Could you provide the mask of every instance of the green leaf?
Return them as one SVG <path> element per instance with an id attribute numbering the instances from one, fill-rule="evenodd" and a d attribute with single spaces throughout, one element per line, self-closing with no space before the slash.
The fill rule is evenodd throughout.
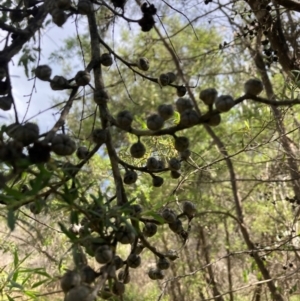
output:
<path id="1" fill-rule="evenodd" d="M 142 216 L 150 216 L 152 217 L 157 221 L 162 224 L 164 223 L 164 221 L 163 217 L 156 212 L 149 210 L 151 211 L 148 211 L 142 212 Z"/>
<path id="2" fill-rule="evenodd" d="M 15 228 L 15 223 L 16 221 L 14 212 L 11 208 L 8 212 L 7 219 L 8 226 L 11 231 L 13 231 Z"/>
<path id="3" fill-rule="evenodd" d="M 65 225 L 60 222 L 58 223 L 62 232 L 69 238 L 73 241 L 75 241 L 77 239 L 76 235 L 69 231 L 65 226 Z"/>
<path id="4" fill-rule="evenodd" d="M 32 289 L 40 286 L 45 283 L 49 281 L 48 279 L 43 279 L 45 280 L 42 280 L 33 284 L 31 287 Z"/>
<path id="5" fill-rule="evenodd" d="M 18 251 L 15 247 L 14 254 L 14 268 L 18 268 L 17 267 L 19 263 Z"/>
<path id="6" fill-rule="evenodd" d="M 11 298 L 7 293 L 6 295 L 8 299 L 8 301 L 16 301 L 12 298 Z"/>

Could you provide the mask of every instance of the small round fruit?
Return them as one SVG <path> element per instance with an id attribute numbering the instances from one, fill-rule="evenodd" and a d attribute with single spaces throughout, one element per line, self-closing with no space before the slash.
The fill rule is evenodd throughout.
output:
<path id="1" fill-rule="evenodd" d="M 182 160 L 186 161 L 191 155 L 191 151 L 188 149 L 187 149 L 183 151 L 181 153 L 180 151 L 180 156 L 181 160 Z"/>
<path id="2" fill-rule="evenodd" d="M 167 75 L 169 79 L 169 84 L 173 83 L 176 79 L 176 75 L 172 72 L 168 72 Z"/>
<path id="3" fill-rule="evenodd" d="M 181 174 L 179 171 L 175 170 L 171 170 L 170 174 L 171 178 L 176 179 L 180 178 Z"/>
<path id="4" fill-rule="evenodd" d="M 18 10 L 12 10 L 11 12 L 10 10 L 9 16 L 12 23 L 16 23 L 21 22 L 24 18 L 25 16 L 22 11 Z"/>
<path id="5" fill-rule="evenodd" d="M 82 146 L 78 148 L 76 152 L 76 157 L 77 155 L 78 159 L 83 160 L 87 158 L 89 154 L 88 148 L 84 146 Z"/>
<path id="6" fill-rule="evenodd" d="M 164 119 L 159 115 L 157 114 L 153 114 L 149 116 L 146 121 L 148 129 L 153 130 L 151 131 L 156 131 L 162 128 L 164 123 Z"/>
<path id="7" fill-rule="evenodd" d="M 158 160 L 154 157 L 149 157 L 147 160 L 146 166 L 149 171 L 157 170 L 159 166 Z"/>
<path id="8" fill-rule="evenodd" d="M 228 112 L 235 104 L 234 99 L 229 95 L 221 95 L 216 99 L 215 104 L 216 109 L 220 112 Z"/>
<path id="9" fill-rule="evenodd" d="M 95 272 L 95 270 L 88 265 L 86 265 L 82 267 L 80 271 L 81 278 L 81 282 L 84 283 L 90 284 L 94 282 L 95 280 L 99 275 L 99 273 Z"/>
<path id="10" fill-rule="evenodd" d="M 140 243 L 139 242 L 135 248 L 134 248 L 133 252 L 138 255 L 142 253 L 142 252 L 145 247 Z"/>
<path id="11" fill-rule="evenodd" d="M 130 244 L 134 242 L 135 238 L 135 234 L 130 228 L 125 226 L 121 226 L 116 233 L 116 237 L 117 241 L 118 241 L 122 244 Z"/>
<path id="12" fill-rule="evenodd" d="M 50 85 L 51 89 L 55 91 L 59 90 L 63 90 L 69 88 L 70 85 L 69 84 L 68 80 L 62 76 L 56 76 L 51 80 Z"/>
<path id="13" fill-rule="evenodd" d="M 169 223 L 169 227 L 174 233 L 179 234 L 183 231 L 183 228 L 182 223 L 180 219 L 176 219 L 173 223 Z"/>
<path id="14" fill-rule="evenodd" d="M 126 129 L 130 128 L 131 125 L 133 120 L 133 116 L 132 115 L 129 111 L 125 110 L 120 112 L 119 112 L 117 116 L 117 122 L 118 124 L 122 129 Z"/>
<path id="15" fill-rule="evenodd" d="M 35 215 L 37 215 L 41 213 L 43 209 L 44 205 L 45 207 L 45 201 L 43 199 L 39 199 L 29 204 L 29 208 L 30 212 L 34 214 Z"/>
<path id="16" fill-rule="evenodd" d="M 244 90 L 245 94 L 253 95 L 256 96 L 260 94 L 263 90 L 264 89 L 262 81 L 258 79 L 249 79 L 249 80 L 245 82 L 244 86 Z"/>
<path id="17" fill-rule="evenodd" d="M 196 208 L 194 204 L 190 201 L 184 201 L 182 207 L 183 212 L 189 217 L 193 217 L 194 216 L 196 212 Z"/>
<path id="18" fill-rule="evenodd" d="M 139 141 L 135 143 L 131 146 L 130 151 L 130 153 L 133 158 L 137 158 L 137 159 L 141 158 L 145 155 L 146 151 L 146 149 L 144 145 L 144 144 Z"/>
<path id="19" fill-rule="evenodd" d="M 95 301 L 96 299 L 96 298 L 92 293 L 92 288 L 86 285 L 80 285 L 71 289 L 66 295 L 64 301 Z"/>
<path id="20" fill-rule="evenodd" d="M 117 281 L 115 281 L 112 288 L 112 291 L 115 295 L 119 296 L 124 294 L 125 292 L 125 287 L 124 283 Z"/>
<path id="21" fill-rule="evenodd" d="M 176 158 L 171 158 L 168 163 L 169 165 L 169 169 L 172 170 L 177 171 L 181 168 L 181 164 L 179 160 Z"/>
<path id="22" fill-rule="evenodd" d="M 109 53 L 103 53 L 100 58 L 100 61 L 102 65 L 108 67 L 112 65 L 113 64 L 113 60 L 111 54 Z"/>
<path id="23" fill-rule="evenodd" d="M 109 245 L 102 245 L 96 250 L 95 254 L 95 258 L 97 262 L 101 264 L 105 264 L 111 262 L 114 256 L 113 257 L 113 252 Z"/>
<path id="24" fill-rule="evenodd" d="M 99 89 L 94 91 L 94 99 L 93 97 L 94 102 L 98 105 L 106 104 L 108 102 L 109 98 L 109 96 L 107 92 L 103 89 Z"/>
<path id="25" fill-rule="evenodd" d="M 155 187 L 161 187 L 163 185 L 164 181 L 165 180 L 161 177 L 157 176 L 153 176 L 152 179 L 152 185 Z"/>
<path id="26" fill-rule="evenodd" d="M 164 257 L 161 258 L 160 257 L 157 263 L 157 268 L 161 270 L 165 270 L 169 268 L 170 266 L 170 262 Z"/>
<path id="27" fill-rule="evenodd" d="M 170 82 L 169 83 L 169 79 L 168 75 L 163 73 L 163 74 L 160 75 L 158 79 L 158 83 L 162 86 L 167 86 Z"/>
<path id="28" fill-rule="evenodd" d="M 182 152 L 189 148 L 189 139 L 187 137 L 181 136 L 180 137 L 176 137 L 175 139 L 174 146 L 177 151 Z"/>
<path id="29" fill-rule="evenodd" d="M 107 138 L 107 131 L 104 129 L 95 129 L 94 131 L 93 129 L 92 135 L 92 139 L 95 144 L 97 144 L 101 145 L 106 142 Z"/>
<path id="30" fill-rule="evenodd" d="M 139 69 L 145 71 L 149 70 L 149 62 L 147 58 L 143 57 L 141 58 L 139 58 L 137 62 L 137 65 Z"/>
<path id="31" fill-rule="evenodd" d="M 151 237 L 155 235 L 157 232 L 157 225 L 153 223 L 149 222 L 148 222 L 146 223 L 145 224 L 143 230 L 143 234 L 147 237 Z"/>
<path id="32" fill-rule="evenodd" d="M 216 89 L 212 88 L 209 88 L 201 91 L 199 96 L 202 101 L 207 105 L 213 105 L 217 97 L 218 93 Z"/>
<path id="33" fill-rule="evenodd" d="M 136 172 L 132 170 L 128 170 L 128 172 L 127 170 L 124 176 L 124 179 L 123 180 L 125 184 L 129 185 L 134 184 L 137 180 L 138 176 Z"/>
<path id="34" fill-rule="evenodd" d="M 39 137 L 39 128 L 37 124 L 31 123 L 29 122 L 23 125 L 18 124 L 14 124 L 10 125 L 7 129 L 7 134 L 11 137 L 20 142 L 25 146 L 26 146 L 36 141 Z"/>
<path id="35" fill-rule="evenodd" d="M 152 268 L 148 271 L 148 275 L 150 279 L 155 280 L 162 280 L 164 278 L 164 274 L 162 270 L 156 268 Z"/>
<path id="36" fill-rule="evenodd" d="M 13 99 L 12 97 L 8 95 L 8 96 L 1 97 L 0 100 L 0 109 L 4 111 L 7 111 L 11 109 L 13 103 Z"/>
<path id="37" fill-rule="evenodd" d="M 49 81 L 52 73 L 52 68 L 47 65 L 40 65 L 34 71 L 37 78 L 43 81 Z"/>
<path id="38" fill-rule="evenodd" d="M 158 114 L 164 119 L 162 120 L 167 120 L 173 116 L 174 114 L 174 109 L 172 105 L 164 104 L 163 104 L 158 107 Z"/>
<path id="39" fill-rule="evenodd" d="M 218 126 L 221 122 L 221 116 L 220 114 L 216 114 L 212 116 L 208 119 L 208 125 L 213 126 Z"/>
<path id="40" fill-rule="evenodd" d="M 186 87 L 182 86 L 178 87 L 177 88 L 177 95 L 178 97 L 182 97 L 186 95 L 185 94 L 187 93 L 187 91 Z"/>
<path id="41" fill-rule="evenodd" d="M 124 262 L 120 256 L 116 255 L 115 254 L 113 261 L 114 264 L 116 269 L 117 270 L 123 267 L 124 266 Z"/>
<path id="42" fill-rule="evenodd" d="M 58 8 L 54 8 L 50 13 L 51 14 L 53 23 L 60 27 L 66 22 L 68 17 L 64 10 Z"/>
<path id="43" fill-rule="evenodd" d="M 54 136 L 52 140 L 52 143 L 51 148 L 54 153 L 60 156 L 66 156 L 71 155 L 75 152 L 76 148 L 76 143 L 67 135 L 63 134 L 59 134 L 55 136 Z"/>
<path id="44" fill-rule="evenodd" d="M 189 127 L 198 124 L 199 120 L 199 116 L 197 112 L 195 110 L 191 109 L 188 109 L 184 111 L 180 114 L 180 124 L 185 127 Z"/>
<path id="45" fill-rule="evenodd" d="M 81 283 L 81 277 L 79 273 L 75 271 L 68 270 L 62 277 L 60 281 L 60 285 L 65 294 L 73 288 L 77 286 Z"/>
<path id="46" fill-rule="evenodd" d="M 158 160 L 158 165 L 157 170 L 161 170 L 165 169 L 165 164 L 163 160 Z"/>
<path id="47" fill-rule="evenodd" d="M 84 70 L 85 71 L 78 71 L 75 77 L 76 84 L 79 86 L 84 86 L 88 85 L 91 79 L 91 76 L 89 72 Z"/>
<path id="48" fill-rule="evenodd" d="M 191 109 L 193 108 L 193 104 L 191 100 L 187 98 L 178 98 L 178 100 L 176 102 L 176 107 L 178 112 L 181 113 L 185 111 L 186 110 Z"/>
<path id="49" fill-rule="evenodd" d="M 130 215 L 134 217 L 139 217 L 143 210 L 142 206 L 138 204 L 133 204 L 129 206 L 130 210 Z"/>
<path id="50" fill-rule="evenodd" d="M 141 264 L 141 257 L 135 253 L 132 253 L 128 256 L 127 261 L 127 265 L 131 268 L 138 268 Z"/>
<path id="51" fill-rule="evenodd" d="M 176 221 L 177 217 L 176 213 L 171 209 L 167 208 L 165 208 L 162 212 L 161 214 L 163 218 L 166 221 L 164 222 L 170 223 L 174 223 Z"/>

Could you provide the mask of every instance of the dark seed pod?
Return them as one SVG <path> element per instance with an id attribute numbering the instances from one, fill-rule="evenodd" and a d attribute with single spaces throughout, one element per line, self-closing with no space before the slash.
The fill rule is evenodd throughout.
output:
<path id="1" fill-rule="evenodd" d="M 55 76 L 51 81 L 50 83 L 51 89 L 55 91 L 59 90 L 63 90 L 68 88 L 70 87 L 69 83 L 67 79 L 61 76 Z"/>
<path id="2" fill-rule="evenodd" d="M 79 0 L 77 5 L 77 9 L 79 13 L 79 14 L 86 15 L 92 12 L 93 11 L 93 7 L 91 1 L 89 0 Z"/>
<path id="3" fill-rule="evenodd" d="M 176 219 L 175 222 L 171 223 L 169 223 L 169 227 L 174 233 L 179 234 L 183 231 L 183 228 L 182 223 L 180 219 Z"/>
<path id="4" fill-rule="evenodd" d="M 87 266 L 82 267 L 80 271 L 81 278 L 81 282 L 84 283 L 90 284 L 94 282 L 95 280 L 99 275 L 99 273 L 95 272 L 90 266 L 86 265 Z"/>
<path id="5" fill-rule="evenodd" d="M 34 71 L 37 78 L 43 81 L 49 81 L 52 73 L 52 68 L 47 65 L 40 65 Z"/>
<path id="6" fill-rule="evenodd" d="M 113 64 L 113 60 L 111 54 L 109 53 L 103 53 L 100 58 L 100 61 L 102 65 L 108 67 L 112 65 Z"/>
<path id="7" fill-rule="evenodd" d="M 146 223 L 145 224 L 143 230 L 143 234 L 147 237 L 151 237 L 155 235 L 157 232 L 157 225 L 153 223 L 149 222 L 148 222 Z"/>
<path id="8" fill-rule="evenodd" d="M 51 148 L 54 153 L 61 156 L 66 156 L 71 155 L 75 152 L 76 148 L 76 143 L 67 135 L 63 134 L 59 134 L 55 136 L 54 136 L 51 142 L 52 143 Z"/>
<path id="9" fill-rule="evenodd" d="M 128 284 L 130 282 L 131 278 L 128 269 L 127 271 L 123 270 L 121 270 L 118 274 L 118 280 L 124 283 L 124 284 Z"/>
<path id="10" fill-rule="evenodd" d="M 176 213 L 171 209 L 167 208 L 165 208 L 162 212 L 161 214 L 166 223 L 174 223 L 176 221 L 177 217 Z"/>
<path id="11" fill-rule="evenodd" d="M 212 88 L 209 88 L 201 91 L 199 96 L 202 101 L 207 105 L 213 105 L 217 97 L 218 93 L 216 89 Z"/>
<path id="12" fill-rule="evenodd" d="M 93 296 L 92 292 L 92 288 L 86 285 L 80 285 L 73 288 L 69 291 L 65 297 L 64 301 L 95 301 L 96 298 Z"/>
<path id="13" fill-rule="evenodd" d="M 167 74 L 161 74 L 158 79 L 158 83 L 162 86 L 167 86 L 169 83 L 169 78 Z"/>
<path id="14" fill-rule="evenodd" d="M 77 155 L 78 159 L 82 160 L 86 159 L 89 154 L 89 152 L 87 148 L 87 147 L 82 146 L 78 148 L 76 152 L 76 157 Z"/>
<path id="15" fill-rule="evenodd" d="M 167 75 L 169 80 L 169 84 L 173 83 L 176 79 L 176 75 L 172 72 L 168 72 Z"/>
<path id="16" fill-rule="evenodd" d="M 157 114 L 153 114 L 149 116 L 146 121 L 148 129 L 155 131 L 156 131 L 162 128 L 164 123 L 164 119 L 159 115 Z"/>
<path id="17" fill-rule="evenodd" d="M 165 169 L 165 165 L 164 161 L 160 160 L 158 160 L 158 165 L 157 170 L 161 170 Z"/>
<path id="18" fill-rule="evenodd" d="M 193 108 L 193 104 L 191 100 L 187 98 L 178 98 L 178 100 L 176 102 L 176 107 L 178 112 L 181 113 L 185 111 L 186 110 L 192 109 Z"/>
<path id="19" fill-rule="evenodd" d="M 36 141 L 39 137 L 39 128 L 37 124 L 31 123 L 29 122 L 23 125 L 17 124 L 11 124 L 11 125 L 7 127 L 6 132 L 8 136 L 20 142 L 25 146 L 26 146 Z"/>
<path id="20" fill-rule="evenodd" d="M 136 268 L 140 266 L 141 264 L 141 257 L 138 255 L 134 253 L 132 253 L 128 256 L 127 261 L 127 265 L 131 268 Z"/>
<path id="21" fill-rule="evenodd" d="M 216 115 L 211 116 L 208 121 L 208 125 L 212 126 L 216 126 L 220 124 L 221 122 L 221 116 L 220 114 L 216 114 Z"/>
<path id="22" fill-rule="evenodd" d="M 151 157 L 147 159 L 147 161 L 146 166 L 149 171 L 157 170 L 159 166 L 158 160 L 154 157 Z"/>
<path id="23" fill-rule="evenodd" d="M 71 4 L 71 0 L 56 0 L 56 6 L 60 9 L 64 10 L 68 10 L 70 8 Z"/>
<path id="24" fill-rule="evenodd" d="M 131 146 L 130 151 L 130 153 L 133 158 L 141 158 L 145 155 L 146 151 L 146 149 L 144 145 L 144 144 L 139 141 L 135 143 Z"/>
<path id="25" fill-rule="evenodd" d="M 249 79 L 244 85 L 244 90 L 245 94 L 248 94 L 256 96 L 260 94 L 263 90 L 264 89 L 262 81 L 258 79 Z"/>
<path id="26" fill-rule="evenodd" d="M 134 217 L 139 217 L 143 210 L 142 206 L 138 204 L 133 204 L 129 206 L 130 210 L 130 215 Z"/>
<path id="27" fill-rule="evenodd" d="M 109 263 L 105 265 L 100 268 L 100 274 L 102 274 L 102 275 L 106 273 L 107 275 L 107 279 L 115 279 L 116 277 L 116 270 L 115 266 L 110 264 L 111 263 Z"/>
<path id="28" fill-rule="evenodd" d="M 122 225 L 116 233 L 116 237 L 117 241 L 118 241 L 122 244 L 129 244 L 133 243 L 135 239 L 135 235 L 133 231 L 127 227 L 123 226 Z"/>
<path id="29" fill-rule="evenodd" d="M 106 104 L 108 102 L 109 98 L 109 96 L 107 92 L 103 89 L 95 91 L 94 92 L 94 99 L 93 99 L 96 104 L 99 105 Z"/>
<path id="30" fill-rule="evenodd" d="M 156 268 L 152 268 L 148 271 L 148 275 L 150 279 L 155 280 L 162 280 L 164 278 L 164 274 L 162 270 Z"/>
<path id="31" fill-rule="evenodd" d="M 88 85 L 91 79 L 91 76 L 89 72 L 84 70 L 85 71 L 78 71 L 75 77 L 76 84 L 79 86 L 84 86 Z"/>
<path id="32" fill-rule="evenodd" d="M 50 13 L 52 17 L 52 22 L 58 26 L 59 27 L 60 27 L 66 22 L 68 17 L 64 10 L 58 8 L 54 8 Z"/>
<path id="33" fill-rule="evenodd" d="M 145 71 L 149 70 L 149 62 L 147 58 L 143 57 L 141 58 L 139 58 L 137 62 L 137 65 L 139 69 Z"/>
<path id="34" fill-rule="evenodd" d="M 192 152 L 188 149 L 185 150 L 181 152 L 180 153 L 181 160 L 186 160 L 190 157 L 191 153 Z"/>
<path id="35" fill-rule="evenodd" d="M 45 201 L 43 199 L 39 199 L 29 204 L 29 208 L 30 212 L 34 214 L 35 215 L 37 215 L 41 213 L 45 205 Z"/>
<path id="36" fill-rule="evenodd" d="M 174 114 L 174 109 L 172 105 L 163 104 L 158 107 L 158 111 L 159 115 L 164 119 L 162 120 L 167 120 L 173 116 Z"/>
<path id="37" fill-rule="evenodd" d="M 157 268 L 161 270 L 165 270 L 169 268 L 170 266 L 170 262 L 164 257 L 161 258 L 160 257 L 157 263 Z"/>
<path id="38" fill-rule="evenodd" d="M 171 158 L 168 163 L 169 165 L 169 169 L 174 171 L 178 171 L 181 167 L 181 165 L 180 161 L 176 158 Z"/>
<path id="39" fill-rule="evenodd" d="M 13 100 L 11 96 L 3 96 L 5 97 L 0 97 L 0 109 L 4 111 L 7 111 L 11 109 L 13 102 Z"/>
<path id="40" fill-rule="evenodd" d="M 62 277 L 60 281 L 60 285 L 65 294 L 66 293 L 76 286 L 80 285 L 81 281 L 81 277 L 79 273 L 75 271 L 67 270 L 67 271 Z"/>
<path id="41" fill-rule="evenodd" d="M 185 95 L 187 91 L 186 87 L 182 86 L 178 87 L 177 88 L 177 96 L 180 97 L 186 96 Z"/>
<path id="42" fill-rule="evenodd" d="M 198 124 L 199 120 L 200 120 L 199 117 L 198 113 L 194 110 L 193 109 L 189 109 L 184 111 L 180 114 L 180 124 L 186 127 L 192 126 Z"/>
<path id="43" fill-rule="evenodd" d="M 136 172 L 132 170 L 128 170 L 128 172 L 127 170 L 124 176 L 124 180 L 123 178 L 124 183 L 128 185 L 133 184 L 137 181 L 138 176 Z"/>
<path id="44" fill-rule="evenodd" d="M 124 283 L 117 281 L 115 281 L 112 288 L 112 291 L 115 295 L 119 296 L 124 294 L 125 292 L 125 287 Z"/>
<path id="45" fill-rule="evenodd" d="M 119 112 L 117 116 L 117 122 L 120 127 L 124 129 L 126 129 L 130 128 L 131 125 L 133 120 L 133 116 L 132 115 L 129 111 L 125 110 L 120 112 Z"/>
<path id="46" fill-rule="evenodd" d="M 45 163 L 46 163 L 50 160 L 51 156 L 50 151 L 51 153 L 51 148 L 47 143 L 37 141 L 35 141 L 32 147 L 28 147 L 28 152 L 30 161 L 34 164 Z"/>
<path id="47" fill-rule="evenodd" d="M 180 178 L 181 174 L 179 171 L 175 170 L 171 170 L 170 174 L 171 178 L 176 179 Z"/>
<path id="48" fill-rule="evenodd" d="M 188 217 L 192 217 L 194 216 L 196 212 L 196 208 L 194 204 L 195 203 L 193 203 L 189 201 L 184 201 L 182 207 L 183 213 L 185 213 Z"/>
<path id="49" fill-rule="evenodd" d="M 189 139 L 186 137 L 182 136 L 180 137 L 176 137 L 175 139 L 174 146 L 177 151 L 182 152 L 188 149 L 189 147 Z"/>
<path id="50" fill-rule="evenodd" d="M 97 262 L 101 264 L 105 264 L 111 262 L 113 258 L 113 253 L 111 247 L 107 245 L 102 245 L 96 250 L 95 254 L 95 258 Z"/>
<path id="51" fill-rule="evenodd" d="M 100 145 L 106 142 L 107 136 L 107 131 L 104 129 L 95 129 L 94 131 L 93 129 L 92 135 L 92 139 L 95 144 L 99 144 Z"/>
<path id="52" fill-rule="evenodd" d="M 163 185 L 164 181 L 165 180 L 161 177 L 157 176 L 153 176 L 152 179 L 152 185 L 155 187 L 161 187 Z"/>
<path id="53" fill-rule="evenodd" d="M 114 259 L 113 261 L 116 269 L 117 270 L 123 267 L 124 266 L 124 262 L 120 256 L 116 255 L 115 254 Z"/>
<path id="54" fill-rule="evenodd" d="M 228 112 L 235 104 L 234 99 L 229 95 L 221 95 L 216 99 L 215 104 L 216 109 L 220 112 Z"/>
<path id="55" fill-rule="evenodd" d="M 174 261 L 179 258 L 179 257 L 176 251 L 171 249 L 170 251 L 169 249 L 165 255 L 165 257 L 166 257 L 172 261 Z"/>

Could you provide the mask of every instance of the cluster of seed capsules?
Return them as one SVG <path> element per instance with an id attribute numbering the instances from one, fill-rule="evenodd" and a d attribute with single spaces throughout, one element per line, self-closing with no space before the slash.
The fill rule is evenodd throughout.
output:
<path id="1" fill-rule="evenodd" d="M 78 242 L 85 248 L 85 252 L 94 258 L 101 266 L 95 270 L 88 265 L 86 260 L 82 265 L 77 266 L 74 270 L 67 270 L 61 279 L 61 287 L 65 294 L 65 301 L 93 301 L 98 296 L 104 299 L 108 299 L 114 296 L 119 296 L 125 294 L 125 285 L 131 281 L 130 273 L 135 269 L 142 265 L 142 256 L 148 248 L 156 257 L 156 264 L 149 268 L 147 273 L 149 278 L 153 280 L 162 280 L 165 276 L 165 272 L 178 257 L 178 252 L 171 249 L 164 253 L 158 251 L 157 248 L 150 244 L 149 239 L 157 233 L 159 227 L 167 224 L 170 230 L 181 237 L 184 243 L 187 239 L 191 221 L 194 217 L 196 213 L 195 205 L 190 201 L 187 200 L 182 202 L 181 213 L 177 214 L 172 208 L 165 208 L 159 212 L 160 219 L 147 219 L 143 218 L 143 214 L 142 207 L 137 204 L 129 205 L 128 216 L 135 221 L 131 225 L 142 224 L 143 228 L 140 231 L 140 226 L 134 227 L 124 222 L 121 217 L 121 211 L 116 207 L 108 208 L 108 206 L 97 207 L 93 207 L 94 216 L 82 219 L 81 226 L 75 228 L 71 226 L 70 230 L 79 237 Z M 131 250 L 126 259 L 116 254 L 118 245 L 131 245 Z M 113 217 L 115 218 L 113 230 L 109 231 L 107 220 Z M 184 228 L 182 219 L 188 219 L 188 226 L 186 231 Z M 97 284 L 102 281 L 105 283 L 99 291 Z"/>

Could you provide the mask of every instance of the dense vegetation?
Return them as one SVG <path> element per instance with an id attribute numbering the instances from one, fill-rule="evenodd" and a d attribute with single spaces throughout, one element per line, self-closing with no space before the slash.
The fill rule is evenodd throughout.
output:
<path id="1" fill-rule="evenodd" d="M 298 20 L 300 5 L 296 0 L 183 1 L 95 0 L 1 0 L 0 103 L 2 119 L 0 146 L 1 259 L 0 282 L 1 300 L 63 300 L 67 301 L 118 300 L 141 300 L 294 301 L 299 299 L 299 216 L 300 212 L 299 133 L 299 30 Z"/>

